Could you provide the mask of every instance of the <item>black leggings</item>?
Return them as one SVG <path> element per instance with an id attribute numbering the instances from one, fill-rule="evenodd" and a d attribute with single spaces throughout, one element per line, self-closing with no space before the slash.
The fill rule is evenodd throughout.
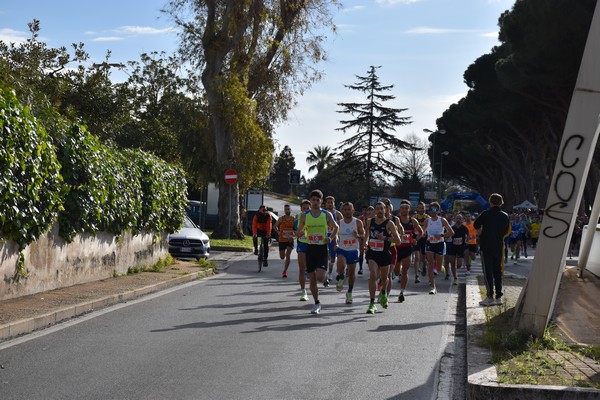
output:
<path id="1" fill-rule="evenodd" d="M 258 250 L 258 238 L 261 237 L 263 238 L 263 256 L 265 260 L 268 258 L 269 245 L 269 241 L 267 239 L 266 232 L 262 232 L 258 231 L 256 237 L 253 237 L 253 243 L 255 250 Z"/>
<path id="2" fill-rule="evenodd" d="M 495 289 L 495 298 L 501 298 L 503 294 L 502 291 L 502 260 L 503 256 L 502 251 L 497 251 L 497 252 L 481 250 L 483 261 L 483 269 L 487 292 L 487 297 L 492 298 L 494 297 L 494 289 Z"/>

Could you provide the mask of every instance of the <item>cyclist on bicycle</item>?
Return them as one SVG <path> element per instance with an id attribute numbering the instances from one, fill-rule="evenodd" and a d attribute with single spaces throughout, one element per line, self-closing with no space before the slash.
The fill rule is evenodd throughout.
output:
<path id="1" fill-rule="evenodd" d="M 271 236 L 272 224 L 272 220 L 270 215 L 269 215 L 265 206 L 261 205 L 258 210 L 257 214 L 253 217 L 252 228 L 254 250 L 254 254 L 258 256 L 258 237 L 263 238 L 263 252 L 264 266 L 268 266 L 267 257 L 268 259 L 269 240 Z"/>

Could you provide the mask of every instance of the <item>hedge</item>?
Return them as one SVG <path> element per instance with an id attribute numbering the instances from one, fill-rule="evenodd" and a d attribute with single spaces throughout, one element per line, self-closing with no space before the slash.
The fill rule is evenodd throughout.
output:
<path id="1" fill-rule="evenodd" d="M 115 150 L 103 144 L 82 125 L 72 122 L 55 146 L 42 126 L 38 124 L 27 108 L 21 106 L 13 92 L 0 89 L 0 129 L 2 135 L 0 145 L 0 235 L 19 244 L 21 249 L 49 230 L 55 221 L 59 222 L 61 237 L 70 242 L 77 233 L 95 233 L 103 231 L 118 235 L 125 231 L 165 231 L 170 233 L 179 229 L 184 218 L 187 195 L 184 172 L 153 155 L 139 150 Z"/>

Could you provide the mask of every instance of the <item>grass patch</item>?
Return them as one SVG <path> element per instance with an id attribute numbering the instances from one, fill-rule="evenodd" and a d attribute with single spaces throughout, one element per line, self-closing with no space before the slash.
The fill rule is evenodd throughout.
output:
<path id="1" fill-rule="evenodd" d="M 513 317 L 515 304 L 506 303 L 501 306 L 489 307 L 485 308 L 487 330 L 479 339 L 479 345 L 490 349 L 492 353 L 492 362 L 496 365 L 499 383 L 516 384 L 551 385 L 588 387 L 599 388 L 600 385 L 592 381 L 586 375 L 567 372 L 567 367 L 571 360 L 581 360 L 587 357 L 599 362 L 600 358 L 600 347 L 595 346 L 585 347 L 568 345 L 561 338 L 554 325 L 549 325 L 541 338 L 535 337 L 524 332 L 513 329 Z M 483 299 L 485 296 L 485 287 L 480 279 L 480 291 Z"/>
<path id="2" fill-rule="evenodd" d="M 215 274 L 219 271 L 216 265 L 213 261 L 206 259 L 202 258 L 198 260 L 196 264 L 204 271 L 206 271 L 211 270 L 213 274 Z"/>
<path id="3" fill-rule="evenodd" d="M 210 242 L 212 248 L 225 248 L 232 249 L 238 251 L 252 251 L 253 249 L 252 237 L 249 235 L 245 235 L 243 239 L 220 239 L 212 238 L 212 231 L 206 231 L 207 235 L 211 237 Z"/>
<path id="4" fill-rule="evenodd" d="M 173 257 L 168 253 L 165 259 L 160 258 L 155 264 L 149 267 L 141 266 L 129 267 L 127 271 L 127 275 L 140 273 L 141 272 L 157 272 L 161 273 L 166 271 L 164 270 L 173 263 Z"/>

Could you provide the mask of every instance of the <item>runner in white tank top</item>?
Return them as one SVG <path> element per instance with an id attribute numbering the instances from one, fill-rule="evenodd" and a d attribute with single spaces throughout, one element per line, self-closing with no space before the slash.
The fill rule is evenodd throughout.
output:
<path id="1" fill-rule="evenodd" d="M 345 271 L 347 268 L 348 284 L 348 290 L 346 294 L 346 304 L 352 304 L 352 292 L 355 281 L 355 272 L 356 266 L 359 260 L 359 240 L 364 239 L 365 233 L 362 221 L 354 217 L 354 208 L 352 203 L 347 202 L 341 205 L 341 211 L 343 218 L 338 221 L 339 226 L 338 235 L 338 242 L 335 250 L 337 255 L 337 278 L 336 289 L 338 292 L 342 291 L 345 277 Z"/>

